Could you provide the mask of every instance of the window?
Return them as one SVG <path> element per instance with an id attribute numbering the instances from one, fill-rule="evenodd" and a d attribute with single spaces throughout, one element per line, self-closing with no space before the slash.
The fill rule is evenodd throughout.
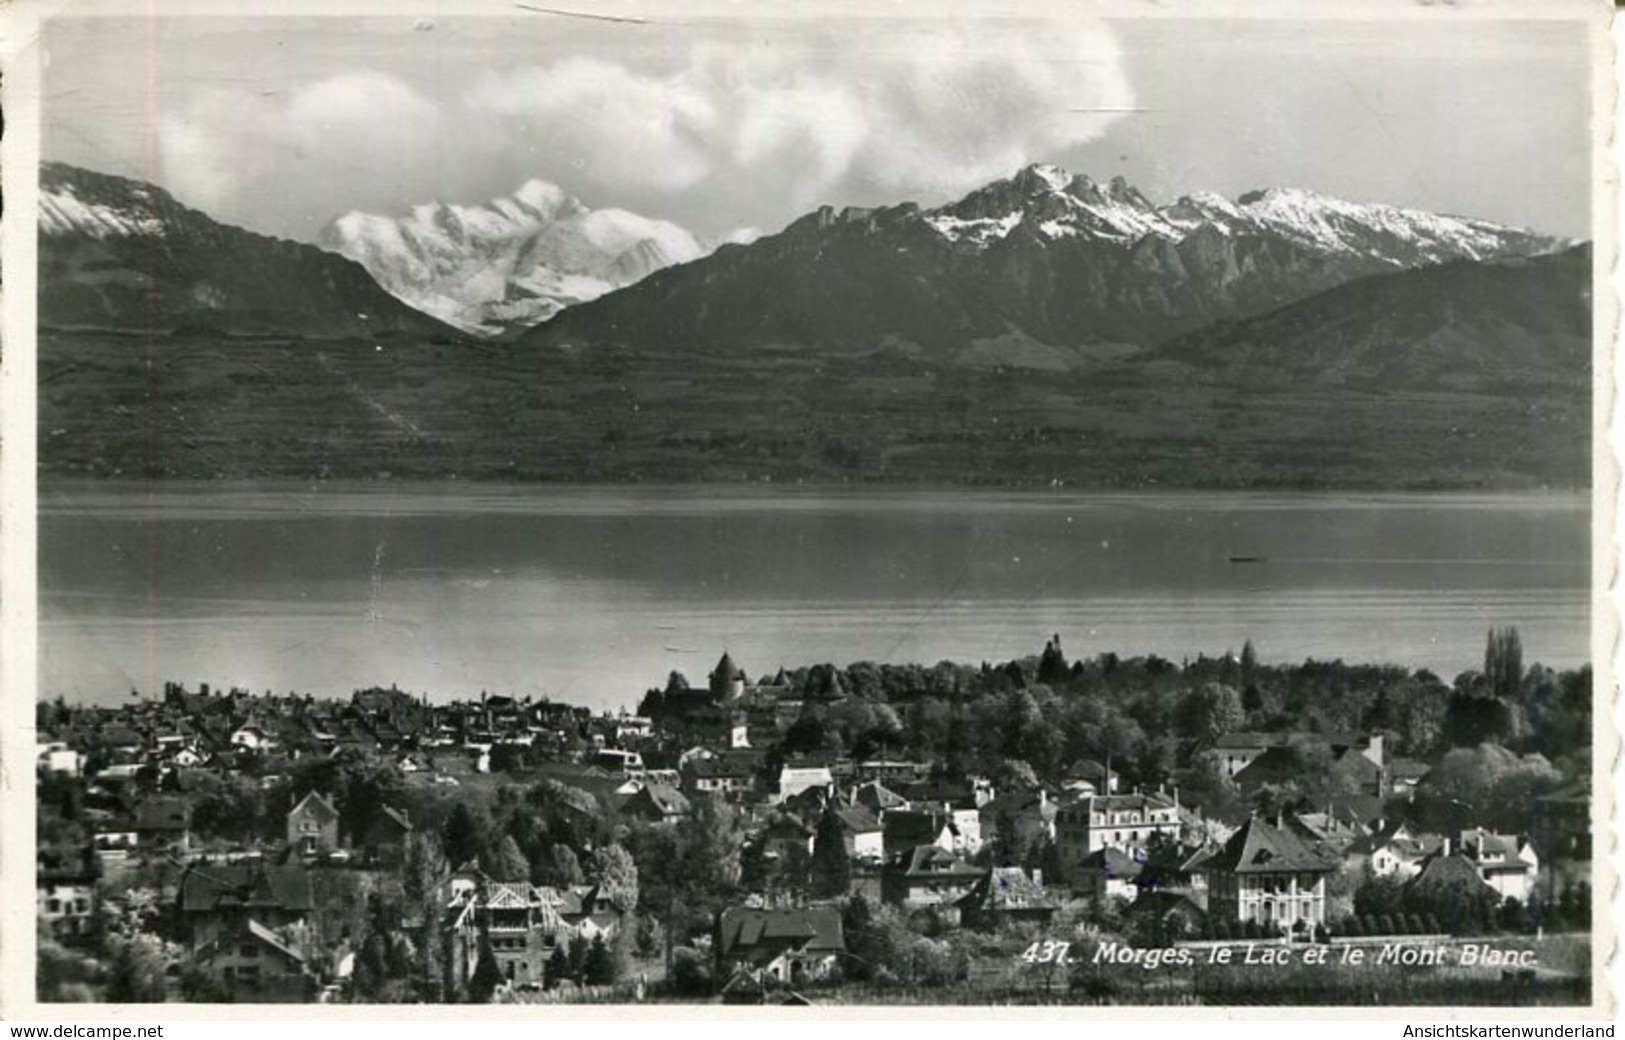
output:
<path id="1" fill-rule="evenodd" d="M 56 914 L 60 913 L 62 905 L 61 900 L 57 898 L 52 898 L 47 901 L 47 908 L 49 913 Z"/>

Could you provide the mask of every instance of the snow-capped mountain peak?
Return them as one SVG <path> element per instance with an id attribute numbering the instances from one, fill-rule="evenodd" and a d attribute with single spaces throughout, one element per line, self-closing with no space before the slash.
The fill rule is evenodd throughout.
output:
<path id="1" fill-rule="evenodd" d="M 39 232 L 46 235 L 59 235 L 77 232 L 96 239 L 162 235 L 163 223 L 153 206 L 150 190 L 144 188 L 133 190 L 121 199 L 98 199 L 84 193 L 82 188 L 66 178 L 43 177 L 40 192 Z"/>
<path id="2" fill-rule="evenodd" d="M 593 210 L 551 182 L 532 178 L 508 196 L 471 206 L 431 202 L 415 206 L 402 216 L 391 217 L 352 212 L 334 220 L 322 233 L 322 246 L 362 263 L 382 286 L 398 298 L 463 330 L 489 336 L 543 322 L 563 307 L 585 301 L 638 280 L 663 267 L 696 259 L 708 252 L 690 232 L 676 225 L 618 209 Z"/>
<path id="3" fill-rule="evenodd" d="M 526 181 L 511 197 L 511 201 L 546 217 L 550 217 L 569 201 L 574 201 L 557 185 L 544 180 L 534 178 Z M 494 204 L 500 204 L 503 200 L 494 200 Z"/>
<path id="4" fill-rule="evenodd" d="M 1371 255 L 1393 252 L 1395 247 L 1412 249 L 1424 263 L 1448 259 L 1482 259 L 1506 252 L 1510 240 L 1532 237 L 1525 232 L 1485 222 L 1383 204 L 1350 202 L 1303 189 L 1275 188 L 1243 194 L 1236 202 L 1245 218 L 1262 228 L 1324 249 L 1356 252 Z M 1551 248 L 1564 244 L 1551 240 Z"/>
<path id="5" fill-rule="evenodd" d="M 1050 239 L 1084 236 L 1133 241 L 1148 234 L 1173 235 L 1174 231 L 1141 193 L 1120 176 L 1104 186 L 1084 174 L 1075 175 L 1053 164 L 1034 164 L 1023 168 L 1008 180 L 997 181 L 949 205 L 925 215 L 926 222 L 950 241 L 984 249 L 1024 224 Z"/>
<path id="6" fill-rule="evenodd" d="M 1120 174 L 1104 185 L 1084 174 L 1074 175 L 1052 164 L 1033 164 L 945 206 L 920 214 L 928 226 L 957 246 L 979 250 L 990 248 L 1024 225 L 1044 240 L 1083 239 L 1131 245 L 1149 237 L 1178 244 L 1196 233 L 1228 237 L 1273 237 L 1319 252 L 1358 256 L 1398 267 L 1456 259 L 1482 259 L 1508 253 L 1544 252 L 1572 244 L 1489 223 L 1380 204 L 1354 203 L 1302 189 L 1278 188 L 1249 192 L 1232 201 L 1212 192 L 1197 192 L 1159 208 Z"/>

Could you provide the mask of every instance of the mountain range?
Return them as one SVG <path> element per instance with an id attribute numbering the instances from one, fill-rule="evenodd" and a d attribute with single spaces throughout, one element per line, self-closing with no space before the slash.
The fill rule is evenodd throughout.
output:
<path id="1" fill-rule="evenodd" d="M 39 319 L 42 326 L 128 332 L 194 329 L 239 336 L 291 334 L 321 338 L 380 335 L 449 336 L 454 330 L 391 296 L 359 265 L 310 245 L 269 237 L 217 222 L 150 184 L 47 161 L 41 166 L 38 235 Z"/>
<path id="2" fill-rule="evenodd" d="M 705 263 L 658 272 L 627 290 L 567 311 L 524 340 L 536 345 L 623 343 L 712 352 L 750 351 L 771 343 L 849 351 L 884 347 L 981 363 L 1044 354 L 1056 359 L 1071 351 L 1083 359 L 1127 345 L 1148 347 L 1212 323 L 1257 314 L 1363 277 L 1447 261 L 1543 254 L 1573 243 L 1497 225 L 1386 206 L 1353 204 L 1302 191 L 1274 190 L 1244 195 L 1233 203 L 1214 195 L 1189 196 L 1159 208 L 1119 177 L 1104 185 L 1050 166 L 1033 165 L 936 210 L 905 204 L 883 209 L 820 209 L 792 223 L 781 233 L 742 247 L 725 246 Z"/>
<path id="3" fill-rule="evenodd" d="M 637 281 L 660 268 L 697 259 L 708 251 L 692 233 L 669 222 L 649 219 L 621 209 L 591 209 L 547 181 L 530 180 L 512 195 L 476 207 L 429 202 L 395 218 L 352 211 L 334 220 L 320 233 L 320 245 L 362 264 L 386 290 L 404 302 L 470 334 L 495 336 L 536 325 L 568 306 L 590 300 Z"/>
<path id="4" fill-rule="evenodd" d="M 51 472 L 188 476 L 410 476 L 537 480 L 781 480 L 1148 486 L 1484 487 L 1583 484 L 1589 479 L 1590 247 L 1486 222 L 1273 188 L 1230 200 L 1202 193 L 1157 206 L 1120 178 L 1105 182 L 1033 165 L 937 208 L 817 209 L 767 237 L 711 251 L 685 230 L 617 210 L 592 210 L 542 181 L 478 208 L 428 203 L 399 218 L 346 214 L 322 236 L 334 253 L 221 225 L 153 186 L 48 163 L 41 174 L 41 464 Z M 153 427 L 138 444 L 127 437 L 137 407 Z M 142 352 L 119 345 L 133 331 L 147 335 Z"/>

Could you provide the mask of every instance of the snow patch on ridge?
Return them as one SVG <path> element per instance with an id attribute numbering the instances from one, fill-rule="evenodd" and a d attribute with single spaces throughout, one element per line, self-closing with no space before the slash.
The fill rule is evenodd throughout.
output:
<path id="1" fill-rule="evenodd" d="M 80 200 L 74 193 L 71 186 L 64 186 L 58 190 L 42 189 L 40 195 L 39 229 L 43 234 L 56 235 L 77 232 L 99 239 L 118 237 L 159 236 L 164 232 L 162 222 L 150 213 Z"/>

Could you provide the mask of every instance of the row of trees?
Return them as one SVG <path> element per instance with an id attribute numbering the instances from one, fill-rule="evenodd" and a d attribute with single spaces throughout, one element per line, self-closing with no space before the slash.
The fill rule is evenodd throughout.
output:
<path id="1" fill-rule="evenodd" d="M 1390 754 L 1426 759 L 1453 748 L 1492 742 L 1519 751 L 1581 746 L 1590 740 L 1592 678 L 1589 668 L 1560 673 L 1538 666 L 1525 669 L 1515 629 L 1491 632 L 1484 671 L 1465 672 L 1450 685 L 1426 670 L 1312 661 L 1296 666 L 1261 665 L 1249 643 L 1240 655 L 1174 663 L 1153 656 L 1124 660 L 1110 654 L 1068 663 L 1056 637 L 1038 657 L 991 665 L 892 666 L 861 662 L 842 668 L 825 665 L 785 672 L 779 677 L 810 706 L 784 736 L 783 751 L 905 755 L 941 763 L 951 772 L 985 771 L 1004 758 L 1026 761 L 1041 780 L 1056 781 L 1078 758 L 1110 759 L 1127 780 L 1147 786 L 1162 782 L 1190 749 L 1235 730 L 1328 732 L 1383 731 L 1391 737 Z"/>

